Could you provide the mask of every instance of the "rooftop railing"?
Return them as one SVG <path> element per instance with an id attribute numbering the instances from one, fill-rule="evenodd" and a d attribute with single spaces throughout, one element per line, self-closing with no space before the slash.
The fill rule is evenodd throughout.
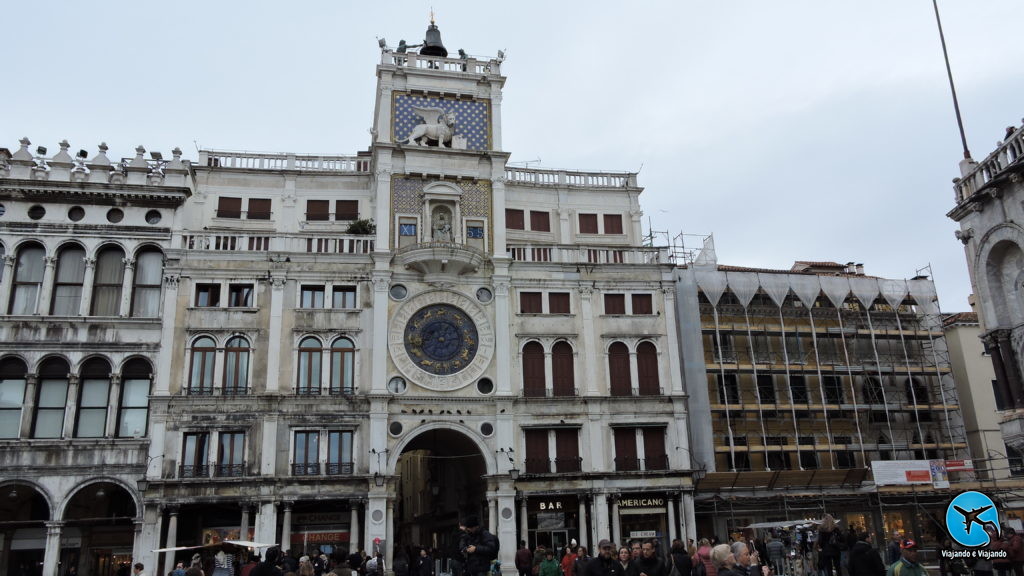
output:
<path id="1" fill-rule="evenodd" d="M 601 246 L 508 244 L 507 248 L 513 260 L 523 262 L 547 262 L 569 264 L 660 264 L 673 262 L 667 247 L 635 247 L 625 246 L 621 247 Z"/>
<path id="2" fill-rule="evenodd" d="M 283 252 L 325 254 L 370 254 L 374 248 L 375 237 L 371 235 L 330 234 L 320 233 L 304 235 L 300 234 L 281 235 L 257 234 L 204 233 L 183 235 L 183 249 L 191 251 L 239 252 Z"/>
<path id="3" fill-rule="evenodd" d="M 552 169 L 535 169 L 507 167 L 506 172 L 506 178 L 509 183 L 539 186 L 553 186 L 584 188 L 624 188 L 637 186 L 635 173 L 625 172 L 594 172 L 572 171 Z"/>
<path id="4" fill-rule="evenodd" d="M 490 59 L 482 60 L 475 57 L 461 58 L 449 58 L 423 55 L 413 52 L 394 52 L 390 50 L 382 51 L 381 64 L 387 66 L 395 66 L 449 72 L 464 72 L 476 75 L 487 74 L 501 75 L 500 66 L 501 62 L 497 59 Z"/>
<path id="5" fill-rule="evenodd" d="M 321 172 L 363 173 L 369 171 L 370 157 L 298 154 L 290 153 L 272 153 L 213 150 L 200 150 L 198 165 L 217 168 L 227 168 L 253 170 L 291 170 Z"/>
<path id="6" fill-rule="evenodd" d="M 1019 161 L 1024 154 L 1024 125 L 1008 135 L 995 151 L 991 153 L 960 179 L 955 180 L 956 201 L 958 204 L 966 200 L 1009 166 Z"/>

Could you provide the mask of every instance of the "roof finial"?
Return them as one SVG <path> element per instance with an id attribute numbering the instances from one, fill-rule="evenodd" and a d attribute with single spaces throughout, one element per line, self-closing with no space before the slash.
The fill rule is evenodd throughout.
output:
<path id="1" fill-rule="evenodd" d="M 431 6 L 430 13 L 430 21 L 431 25 L 435 25 L 435 18 L 433 9 Z"/>

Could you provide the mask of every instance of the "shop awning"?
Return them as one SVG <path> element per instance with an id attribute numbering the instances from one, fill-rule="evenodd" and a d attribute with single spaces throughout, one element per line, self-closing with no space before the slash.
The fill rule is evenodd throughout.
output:
<path id="1" fill-rule="evenodd" d="M 224 544 L 229 544 L 241 547 L 258 548 L 268 548 L 278 545 L 276 544 L 259 543 L 251 541 L 231 540 L 225 540 L 221 542 L 195 546 L 187 546 L 156 549 L 151 551 L 156 553 L 167 552 L 174 552 L 178 551 L 218 547 Z"/>
<path id="2" fill-rule="evenodd" d="M 787 521 L 765 522 L 755 523 L 744 527 L 744 529 L 758 529 L 781 528 L 788 528 L 804 524 L 821 524 L 821 520 L 814 520 L 800 519 L 802 520 Z"/>

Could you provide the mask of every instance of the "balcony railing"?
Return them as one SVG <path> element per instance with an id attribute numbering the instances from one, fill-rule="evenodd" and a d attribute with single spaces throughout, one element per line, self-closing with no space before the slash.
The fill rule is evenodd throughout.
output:
<path id="1" fill-rule="evenodd" d="M 1007 137 L 1001 145 L 960 179 L 955 181 L 956 203 L 961 203 L 983 187 L 991 180 L 1013 163 L 1019 162 L 1024 153 L 1024 128 L 1019 128 Z"/>
<path id="2" fill-rule="evenodd" d="M 644 461 L 644 466 L 645 470 L 668 470 L 668 460 L 667 455 L 659 455 L 657 456 L 647 456 Z"/>
<path id="3" fill-rule="evenodd" d="M 243 396 L 251 394 L 251 388 L 247 387 L 227 387 L 222 389 L 222 395 L 227 396 Z"/>
<path id="4" fill-rule="evenodd" d="M 352 475 L 354 472 L 354 464 L 351 462 L 332 463 L 328 462 L 326 466 L 326 471 L 327 475 Z"/>
<path id="5" fill-rule="evenodd" d="M 529 388 L 524 388 L 523 396 L 527 398 L 548 398 L 571 397 L 575 397 L 579 396 L 579 388 L 558 387 L 553 389 Z"/>
<path id="6" fill-rule="evenodd" d="M 210 469 L 209 465 L 181 465 L 179 468 L 179 478 L 208 478 L 210 475 Z"/>
<path id="7" fill-rule="evenodd" d="M 370 161 L 368 157 L 350 156 L 299 154 L 289 153 L 269 153 L 238 151 L 200 150 L 198 162 L 200 166 L 254 170 L 290 170 L 324 172 L 368 172 Z"/>
<path id="8" fill-rule="evenodd" d="M 297 387 L 295 390 L 295 394 L 301 396 L 318 396 L 322 394 L 322 389 L 318 386 L 316 387 Z"/>
<path id="9" fill-rule="evenodd" d="M 640 459 L 633 457 L 617 457 L 614 459 L 615 463 L 615 467 L 616 471 L 635 471 L 640 470 Z"/>
<path id="10" fill-rule="evenodd" d="M 186 390 L 187 395 L 194 396 L 212 396 L 214 393 L 214 389 L 212 386 L 206 387 L 193 387 L 189 386 Z"/>
<path id="11" fill-rule="evenodd" d="M 413 52 L 407 52 L 403 53 L 387 50 L 382 52 L 381 65 L 394 66 L 450 72 L 466 72 L 476 76 L 488 74 L 500 75 L 501 60 L 496 59 L 482 60 L 472 57 L 466 59 L 458 58 L 447 58 L 420 54 Z"/>
<path id="12" fill-rule="evenodd" d="M 335 396 L 350 396 L 355 394 L 355 387 L 331 387 L 328 391 L 330 395 Z"/>
<path id="13" fill-rule="evenodd" d="M 535 458 L 527 457 L 525 460 L 526 473 L 531 474 L 547 474 L 551 473 L 550 459 L 544 458 Z"/>
<path id="14" fill-rule="evenodd" d="M 219 234 L 187 234 L 183 236 L 183 248 L 190 251 L 239 252 L 282 252 L 324 254 L 368 254 L 373 252 L 375 236 L 369 235 L 328 234 L 322 233 L 315 234 L 271 235 L 267 234 L 221 233 Z"/>
<path id="15" fill-rule="evenodd" d="M 571 457 L 569 458 L 557 458 L 554 460 L 556 472 L 560 473 L 579 472 L 582 470 L 582 457 Z"/>
<path id="16" fill-rule="evenodd" d="M 320 463 L 292 463 L 292 476 L 317 476 L 321 475 Z"/>
<path id="17" fill-rule="evenodd" d="M 659 264 L 669 263 L 673 261 L 667 248 L 655 247 L 606 246 L 551 245 L 508 244 L 507 249 L 513 260 L 521 262 L 548 262 L 570 264 Z"/>
<path id="18" fill-rule="evenodd" d="M 637 186 L 635 173 L 623 172 L 589 172 L 548 169 L 506 168 L 506 179 L 511 184 L 517 184 L 535 186 L 567 187 L 586 188 L 624 188 Z"/>
<path id="19" fill-rule="evenodd" d="M 239 464 L 218 464 L 215 469 L 216 476 L 222 478 L 226 478 L 245 477 L 245 466 L 244 462 Z"/>

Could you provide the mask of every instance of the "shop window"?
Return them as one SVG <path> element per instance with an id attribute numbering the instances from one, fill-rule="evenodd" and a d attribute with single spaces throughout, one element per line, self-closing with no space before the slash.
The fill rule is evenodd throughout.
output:
<path id="1" fill-rule="evenodd" d="M 736 374 L 717 374 L 716 376 L 718 387 L 718 393 L 719 403 L 724 404 L 740 404 L 740 393 L 737 376 Z"/>
<path id="2" fill-rule="evenodd" d="M 658 353 L 656 348 L 653 343 L 645 341 L 640 343 L 637 347 L 636 352 L 638 375 L 638 394 L 641 396 L 656 396 L 661 394 L 658 357 Z"/>
<path id="3" fill-rule="evenodd" d="M 526 344 L 523 348 L 522 354 L 523 376 L 523 384 L 524 396 L 529 397 L 544 397 L 546 394 L 546 380 L 544 363 L 545 359 L 543 347 L 539 342 L 531 341 Z"/>
<path id="4" fill-rule="evenodd" d="M 520 299 L 521 313 L 528 314 L 538 314 L 542 313 L 542 293 L 538 292 L 520 292 Z"/>
<path id="5" fill-rule="evenodd" d="M 77 316 L 80 311 L 82 293 L 85 273 L 85 250 L 75 245 L 62 248 L 59 252 L 54 280 L 53 295 L 51 299 L 51 314 L 61 316 Z"/>
<path id="6" fill-rule="evenodd" d="M 298 380 L 295 392 L 300 395 L 319 395 L 321 391 L 321 380 L 322 346 L 320 341 L 312 337 L 307 337 L 300 342 L 298 354 Z"/>
<path id="7" fill-rule="evenodd" d="M 625 294 L 604 294 L 604 313 L 607 315 L 622 315 L 626 314 L 625 305 Z"/>
<path id="8" fill-rule="evenodd" d="M 524 431 L 525 441 L 525 469 L 527 474 L 543 474 L 550 473 L 550 468 L 548 434 L 548 430 L 536 429 L 527 429 Z"/>
<path id="9" fill-rule="evenodd" d="M 548 292 L 549 314 L 570 314 L 570 297 L 569 293 L 559 292 Z"/>
<path id="10" fill-rule="evenodd" d="M 603 216 L 604 224 L 604 234 L 614 234 L 619 235 L 623 234 L 622 217 L 620 214 L 606 214 Z"/>
<path id="11" fill-rule="evenodd" d="M 630 360 L 628 348 L 623 342 L 614 342 L 609 346 L 608 353 L 608 363 L 610 392 L 611 396 L 632 396 L 632 386 L 630 368 Z"/>
<path id="12" fill-rule="evenodd" d="M 632 315 L 652 315 L 653 313 L 652 294 L 631 294 L 632 306 Z"/>
<path id="13" fill-rule="evenodd" d="M 122 375 L 121 396 L 118 408 L 118 418 L 116 436 L 121 437 L 144 437 L 147 431 L 148 415 L 148 405 L 153 368 L 147 361 L 140 358 L 134 358 L 125 363 L 121 370 Z"/>
<path id="14" fill-rule="evenodd" d="M 307 200 L 306 205 L 306 221 L 325 221 L 329 220 L 330 212 L 330 202 L 327 200 Z"/>
<path id="15" fill-rule="evenodd" d="M 109 363 L 101 358 L 92 358 L 83 364 L 80 373 L 79 393 L 75 431 L 75 436 L 81 438 L 97 438 L 105 436 L 109 401 L 111 368 Z"/>
<path id="16" fill-rule="evenodd" d="M 320 474 L 319 459 L 319 443 L 320 435 L 319 431 L 296 431 L 294 434 L 294 451 L 292 469 L 292 474 L 296 476 L 314 476 Z"/>
<path id="17" fill-rule="evenodd" d="M 42 283 L 45 264 L 45 250 L 39 244 L 27 244 L 18 249 L 13 279 L 10 304 L 8 309 L 10 314 L 19 315 L 30 315 L 35 314 Z"/>
<path id="18" fill-rule="evenodd" d="M 332 290 L 332 307 L 336 309 L 356 309 L 356 286 L 335 286 Z"/>
<path id="19" fill-rule="evenodd" d="M 131 316 L 152 318 L 159 316 L 164 257 L 163 253 L 154 248 L 146 248 L 137 253 L 132 298 Z"/>
<path id="20" fill-rule="evenodd" d="M 524 219 L 524 211 L 516 209 L 506 209 L 505 213 L 506 215 L 506 228 L 514 230 L 525 230 Z"/>
<path id="21" fill-rule="evenodd" d="M 324 307 L 325 295 L 325 288 L 321 286 L 302 285 L 300 291 L 300 307 L 304 309 L 319 309 Z"/>
<path id="22" fill-rule="evenodd" d="M 229 339 L 225 346 L 225 361 L 223 391 L 223 395 L 242 395 L 248 393 L 249 370 L 250 364 L 250 344 L 244 337 L 237 336 Z"/>
<path id="23" fill-rule="evenodd" d="M 245 435 L 244 431 L 219 432 L 218 454 L 217 458 L 216 477 L 243 477 L 245 470 L 244 455 Z"/>
<path id="24" fill-rule="evenodd" d="M 330 394 L 339 394 L 350 395 L 354 393 L 354 367 L 355 347 L 351 340 L 345 337 L 334 340 L 331 347 L 331 373 Z"/>
<path id="25" fill-rule="evenodd" d="M 546 211 L 530 211 L 530 226 L 532 231 L 550 232 L 550 213 Z"/>
<path id="26" fill-rule="evenodd" d="M 228 307 L 252 307 L 253 303 L 253 296 L 254 288 L 253 284 L 229 284 L 229 294 Z"/>
<path id="27" fill-rule="evenodd" d="M 196 285 L 195 302 L 195 307 L 220 307 L 220 284 L 214 283 L 202 283 Z"/>
<path id="28" fill-rule="evenodd" d="M 15 357 L 7 357 L 0 360 L 0 439 L 18 438 L 20 435 L 22 415 L 26 386 L 27 367 L 23 361 Z"/>
<path id="29" fill-rule="evenodd" d="M 358 204 L 358 200 L 337 200 L 335 206 L 335 221 L 347 221 L 358 220 L 359 216 Z"/>
<path id="30" fill-rule="evenodd" d="M 790 375 L 790 394 L 792 403 L 797 404 L 805 404 L 809 402 L 809 395 L 805 377 L 801 375 Z"/>
<path id="31" fill-rule="evenodd" d="M 348 430 L 333 430 L 328 432 L 327 475 L 348 475 L 353 474 L 354 469 L 352 449 L 353 445 L 353 432 Z"/>
<path id="32" fill-rule="evenodd" d="M 194 340 L 191 350 L 191 365 L 188 391 L 189 395 L 209 395 L 213 393 L 214 379 L 214 371 L 216 351 L 216 344 L 212 338 L 204 336 Z"/>
<path id="33" fill-rule="evenodd" d="M 774 380 L 773 376 L 769 374 L 758 374 L 756 380 L 757 390 L 762 404 L 773 404 L 777 402 Z"/>
<path id="34" fill-rule="evenodd" d="M 552 375 L 553 395 L 557 397 L 576 396 L 574 373 L 574 353 L 572 347 L 567 342 L 561 341 L 554 344 L 551 355 L 552 359 Z"/>
<path id="35" fill-rule="evenodd" d="M 50 358 L 44 361 L 39 371 L 39 383 L 37 387 L 36 404 L 32 438 L 58 438 L 62 437 L 69 382 L 69 365 L 65 360 L 58 358 Z"/>
<path id="36" fill-rule="evenodd" d="M 579 445 L 578 441 L 579 431 L 574 428 L 572 429 L 558 429 L 554 430 L 555 436 L 556 456 L 555 461 L 555 471 L 559 473 L 581 472 L 581 459 L 579 455 Z"/>
<path id="37" fill-rule="evenodd" d="M 845 401 L 841 378 L 836 376 L 823 376 L 823 387 L 827 404 L 841 404 Z"/>
<path id="38" fill-rule="evenodd" d="M 183 447 L 182 462 L 179 476 L 182 478 L 202 478 L 209 477 L 208 453 L 209 433 L 205 432 L 199 432 L 195 433 L 186 433 L 183 437 Z"/>
<path id="39" fill-rule="evenodd" d="M 584 234 L 598 234 L 598 223 L 597 214 L 586 214 L 582 213 L 578 215 L 579 223 L 579 233 Z"/>
<path id="40" fill-rule="evenodd" d="M 226 218 L 237 219 L 241 218 L 242 197 L 227 197 L 221 196 L 218 199 L 217 218 Z"/>
<path id="41" fill-rule="evenodd" d="M 248 201 L 247 219 L 252 220 L 270 220 L 272 215 L 271 209 L 272 205 L 272 199 L 266 199 L 250 198 Z"/>

